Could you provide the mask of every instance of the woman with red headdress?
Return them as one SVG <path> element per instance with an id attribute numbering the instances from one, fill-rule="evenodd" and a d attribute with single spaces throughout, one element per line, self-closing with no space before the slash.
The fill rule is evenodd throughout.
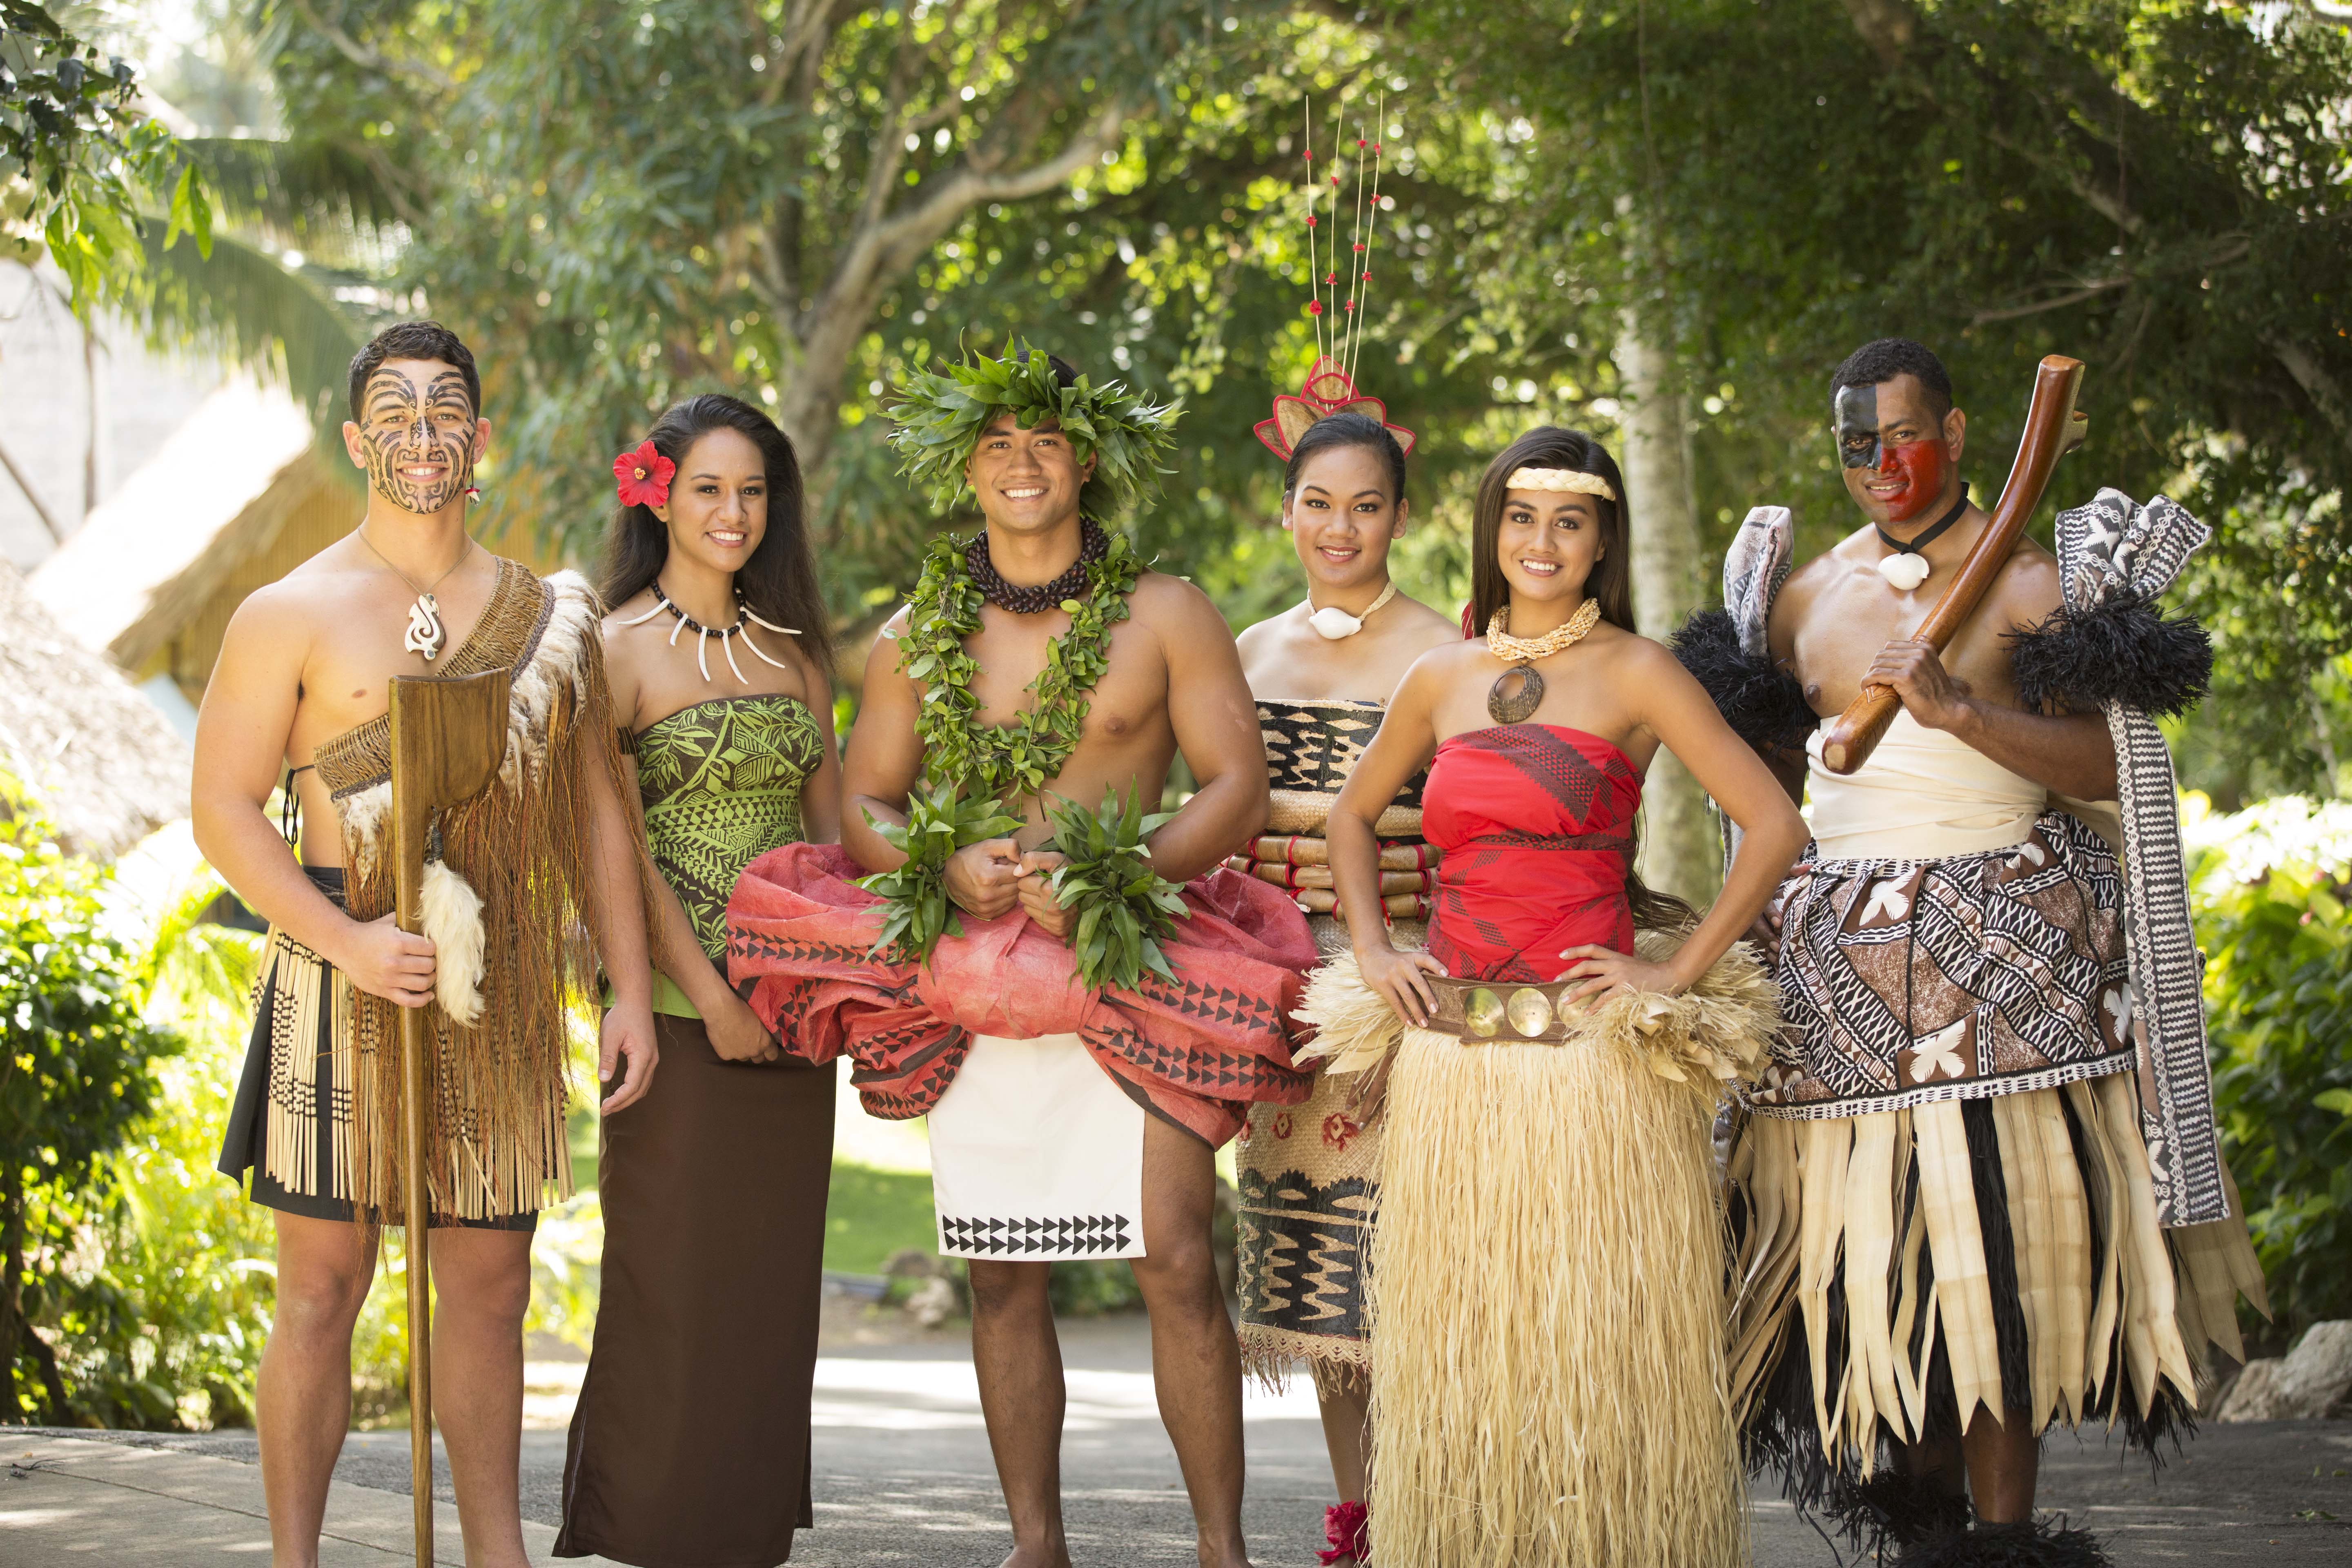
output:
<path id="1" fill-rule="evenodd" d="M 1370 1414 L 1381 1502 L 1371 1528 L 1372 1561 L 1430 1567 L 1714 1568 L 1748 1559 L 1740 1456 L 1726 1394 L 1719 1183 L 1708 1132 L 1722 1091 L 1761 1067 L 1776 1018 L 1772 982 L 1738 941 L 1805 843 L 1805 828 L 1784 793 L 1667 649 L 1633 632 L 1624 483 L 1609 454 L 1580 431 L 1530 431 L 1487 467 L 1475 501 L 1473 637 L 1423 656 L 1398 687 L 1379 732 L 1344 786 L 1325 831 L 1353 951 L 1319 973 L 1301 1015 L 1321 1027 L 1316 1047 L 1336 1070 L 1388 1063 L 1380 1210 L 1372 1242 L 1370 1328 L 1379 1352 Z M 1704 918 L 1634 876 L 1635 821 L 1644 774 L 1662 746 L 1674 752 L 1745 832 L 1720 898 Z M 1398 952 L 1381 919 L 1377 822 L 1401 789 L 1426 768 L 1422 829 L 1443 854 L 1427 952 Z"/>
<path id="2" fill-rule="evenodd" d="M 1258 437 L 1285 462 L 1282 520 L 1307 579 L 1304 601 L 1244 630 L 1237 640 L 1265 747 L 1271 788 L 1267 831 L 1228 865 L 1291 891 L 1324 953 L 1347 951 L 1348 930 L 1337 917 L 1324 825 L 1339 789 L 1380 724 L 1389 695 L 1418 657 L 1459 637 L 1449 618 L 1398 591 L 1387 570 L 1391 546 L 1407 527 L 1406 461 L 1414 436 L 1383 422 L 1381 401 L 1365 397 L 1327 359 L 1309 376 L 1300 396 L 1276 399 L 1275 417 L 1257 426 Z M 1366 1246 L 1378 1199 L 1379 1131 L 1359 1075 L 1325 1073 L 1304 1105 L 1255 1104 L 1236 1150 L 1238 1334 L 1245 1368 L 1273 1385 L 1303 1361 L 1313 1379 L 1339 1501 L 1326 1510 L 1324 1564 L 1349 1568 L 1363 1561 L 1369 1477 L 1365 1451 L 1371 1346 L 1363 1328 Z M 1421 946 L 1434 879 L 1434 854 L 1422 838 L 1417 782 L 1381 816 L 1382 910 L 1396 942 Z"/>

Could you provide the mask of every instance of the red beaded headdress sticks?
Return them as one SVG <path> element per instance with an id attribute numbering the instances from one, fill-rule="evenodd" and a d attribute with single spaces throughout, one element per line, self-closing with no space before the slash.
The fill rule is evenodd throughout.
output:
<path id="1" fill-rule="evenodd" d="M 1351 276 L 1342 300 L 1337 268 L 1336 206 L 1341 181 L 1337 166 L 1341 157 L 1339 130 L 1334 130 L 1330 163 L 1324 180 L 1315 178 L 1310 100 L 1305 112 L 1307 180 L 1305 221 L 1311 293 L 1306 310 L 1315 322 L 1318 356 L 1297 395 L 1276 395 L 1272 417 L 1255 426 L 1255 434 L 1272 452 L 1286 461 L 1297 440 L 1317 421 L 1341 412 L 1360 412 L 1387 424 L 1383 401 L 1360 394 L 1353 380 L 1361 338 L 1360 306 L 1368 299 L 1373 240 L 1381 207 L 1381 142 L 1360 135 L 1356 139 L 1354 231 L 1351 245 Z M 1330 259 L 1316 278 L 1321 249 L 1317 205 L 1327 195 L 1335 231 L 1329 237 Z M 1327 345 L 1323 326 L 1327 292 L 1340 314 Z M 1386 426 L 1408 456 L 1415 442 L 1414 433 L 1392 425 Z M 1370 163 L 1370 201 L 1367 206 L 1365 163 Z"/>

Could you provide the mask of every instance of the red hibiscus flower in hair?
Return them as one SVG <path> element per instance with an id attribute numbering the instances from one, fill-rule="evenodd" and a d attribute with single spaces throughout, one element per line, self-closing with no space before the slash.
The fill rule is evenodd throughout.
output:
<path id="1" fill-rule="evenodd" d="M 613 462 L 620 502 L 625 506 L 658 506 L 666 503 L 676 467 L 672 459 L 658 453 L 649 438 L 635 449 L 621 453 Z"/>

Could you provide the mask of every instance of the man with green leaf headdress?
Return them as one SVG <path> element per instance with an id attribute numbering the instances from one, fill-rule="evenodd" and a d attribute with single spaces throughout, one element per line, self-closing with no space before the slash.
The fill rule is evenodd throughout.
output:
<path id="1" fill-rule="evenodd" d="M 1151 1312 L 1163 1413 L 1191 1489 L 1204 1563 L 1242 1564 L 1240 1368 L 1210 1245 L 1214 1150 L 1237 1133 L 1252 1101 L 1301 1102 L 1312 1080 L 1290 1062 L 1291 1014 L 1316 952 L 1303 915 L 1269 884 L 1221 868 L 1265 824 L 1269 787 L 1255 712 L 1227 626 L 1205 595 L 1183 580 L 1149 571 L 1108 521 L 1156 483 L 1177 411 L 1025 347 L 912 376 L 895 412 L 903 470 L 949 509 L 976 500 L 985 530 L 933 542 L 914 595 L 875 644 L 845 762 L 844 846 L 793 846 L 753 863 L 729 908 L 730 976 L 793 1050 L 821 1063 L 846 1050 L 870 1113 L 929 1119 L 941 1252 L 970 1258 L 976 1369 L 1015 1535 L 1014 1564 L 1066 1564 L 1057 1489 L 1061 1382 L 1046 1284 L 1054 1259 L 1128 1258 Z M 1174 813 L 1155 812 L 1180 751 L 1199 787 Z"/>

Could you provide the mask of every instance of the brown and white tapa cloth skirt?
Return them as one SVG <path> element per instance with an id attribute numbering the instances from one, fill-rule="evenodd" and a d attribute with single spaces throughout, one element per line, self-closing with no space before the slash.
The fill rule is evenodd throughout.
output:
<path id="1" fill-rule="evenodd" d="M 2168 1231 L 2159 1225 L 2141 1108 L 2138 1023 L 2119 923 L 2121 877 L 2106 844 L 2074 817 L 2052 812 L 2018 846 L 1940 859 L 1801 863 L 1786 886 L 1779 983 L 1787 1027 L 1734 1132 L 1727 1174 L 1737 1259 L 1730 1366 L 1751 1462 L 1783 1470 L 1798 1500 L 1868 1530 L 1860 1487 L 1886 1464 L 1891 1447 L 1958 1436 L 1981 1409 L 2022 1413 L 2035 1430 L 2092 1419 L 2119 1425 L 2134 1446 L 2148 1449 L 2193 1412 L 2209 1343 L 2242 1360 L 2234 1301 L 2241 1293 L 2266 1311 L 2263 1286 L 2233 1188 L 2230 1218 Z"/>

